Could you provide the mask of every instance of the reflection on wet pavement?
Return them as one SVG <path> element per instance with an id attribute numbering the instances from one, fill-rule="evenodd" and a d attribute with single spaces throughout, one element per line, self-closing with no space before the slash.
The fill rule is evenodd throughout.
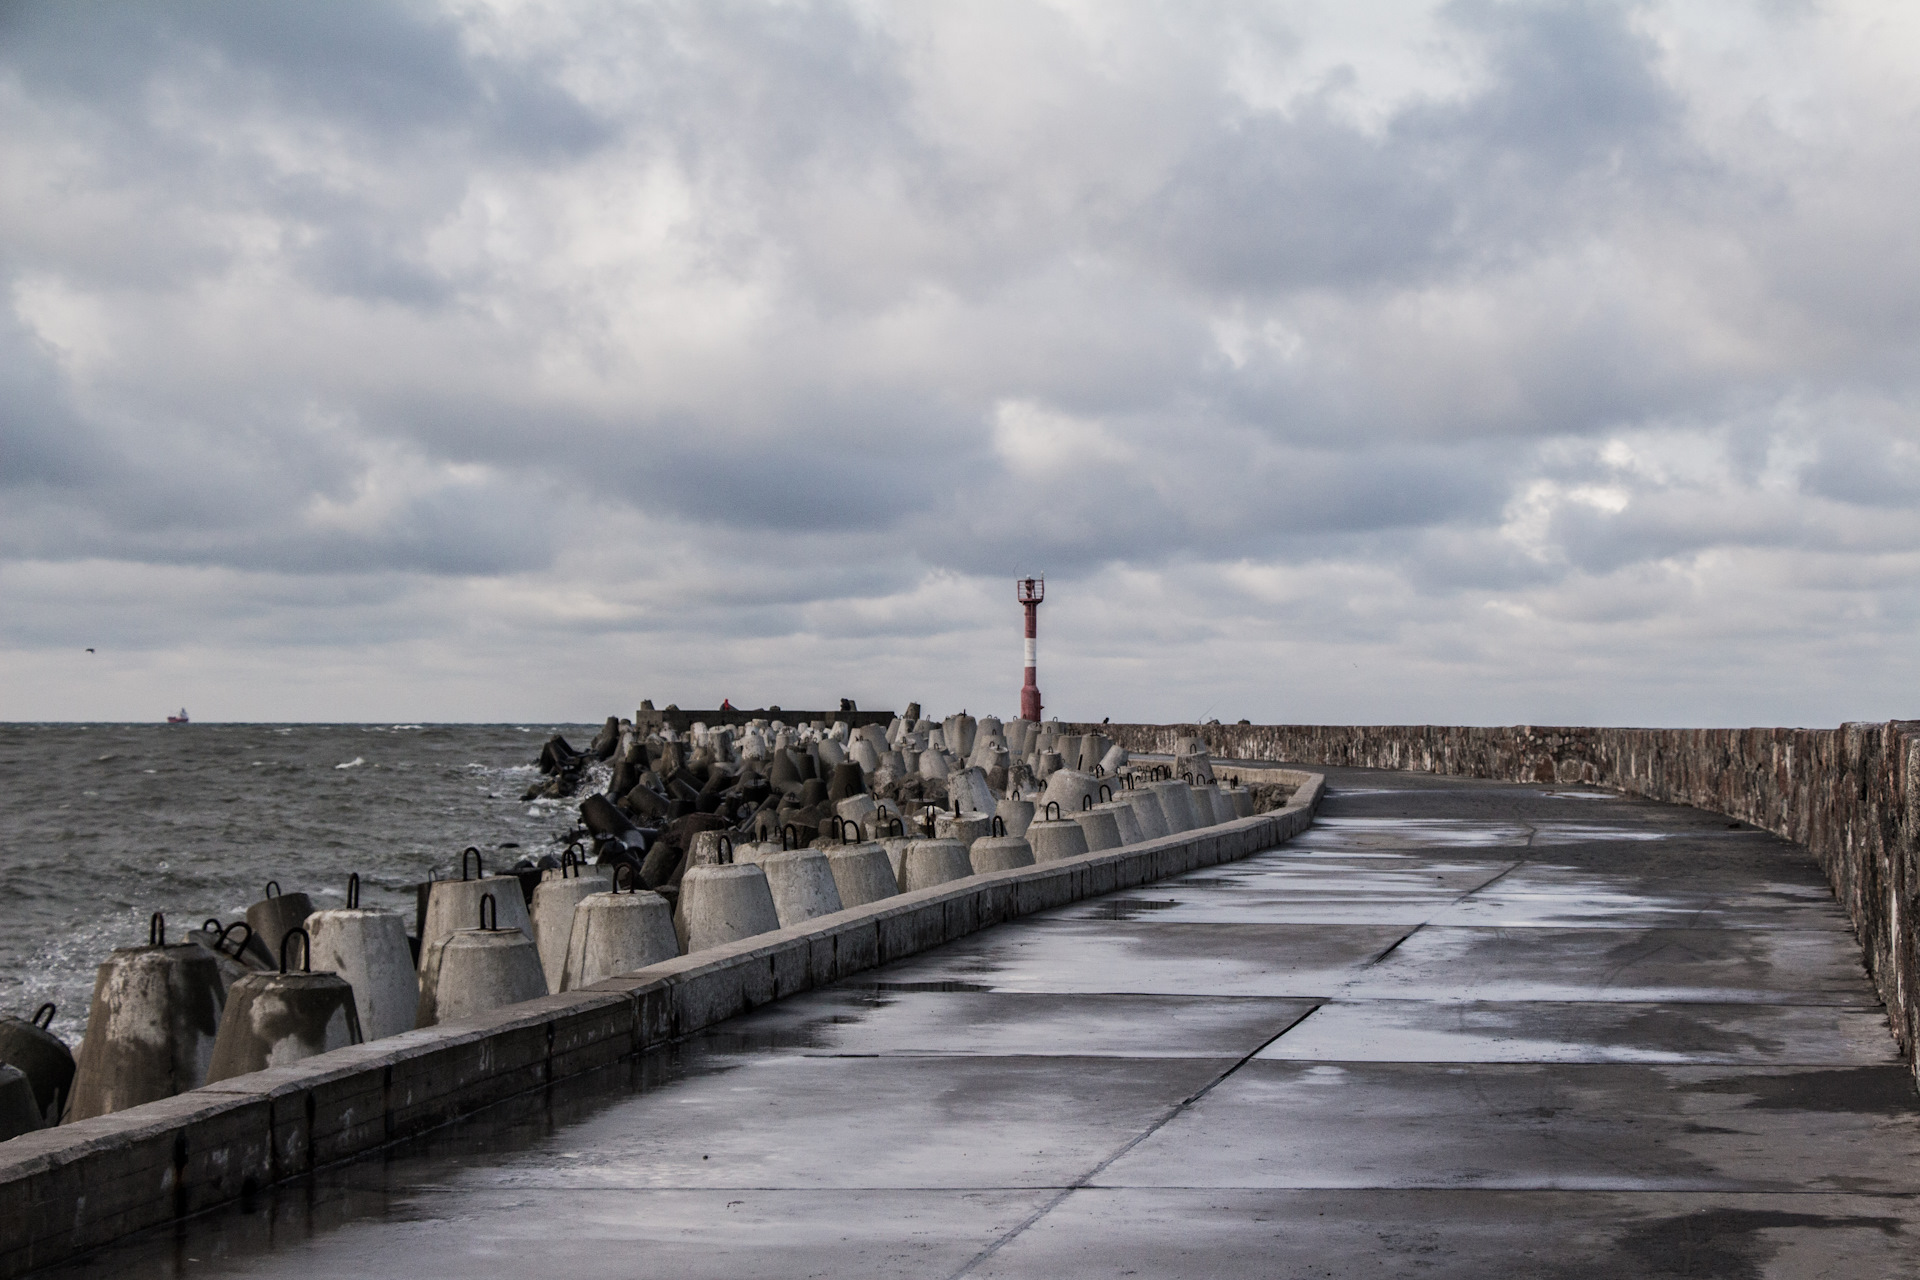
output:
<path id="1" fill-rule="evenodd" d="M 1248 1275 L 1508 1277 L 1889 1275 L 1911 1266 L 1920 1215 L 1920 1106 L 1842 913 L 1803 850 L 1718 816 L 1591 791 L 1328 769 L 1332 788 L 1315 828 L 1291 844 L 1245 860 L 1028 918 L 763 1009 L 593 1078 L 523 1098 L 401 1147 L 92 1259 L 69 1275 L 448 1276 L 873 1276 Z"/>

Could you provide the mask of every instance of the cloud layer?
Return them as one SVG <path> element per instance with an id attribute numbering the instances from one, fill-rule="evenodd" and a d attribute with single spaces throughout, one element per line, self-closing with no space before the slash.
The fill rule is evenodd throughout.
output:
<path id="1" fill-rule="evenodd" d="M 0 8 L 0 273 L 0 716 L 145 719 L 184 700 L 206 718 L 552 719 L 656 703 L 929 704 L 1010 712 L 1019 680 L 1015 573 L 1049 573 L 1041 653 L 1049 710 L 1073 718 L 1809 724 L 1910 714 L 1920 541 L 1920 249 L 1911 233 L 1920 20 L 1868 4 L 1330 3 L 1304 6 L 374 3 L 185 5 L 127 11 L 41 2 Z"/>

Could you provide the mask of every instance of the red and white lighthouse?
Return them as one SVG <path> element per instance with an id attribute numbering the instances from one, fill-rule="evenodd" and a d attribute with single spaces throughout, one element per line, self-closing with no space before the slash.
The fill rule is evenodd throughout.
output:
<path id="1" fill-rule="evenodd" d="M 1041 719 L 1042 705 L 1040 691 L 1037 684 L 1037 608 L 1044 598 L 1044 576 L 1024 578 L 1017 580 L 1017 599 L 1023 604 L 1025 613 L 1025 635 L 1024 680 L 1021 692 L 1020 715 L 1022 719 L 1036 722 Z"/>

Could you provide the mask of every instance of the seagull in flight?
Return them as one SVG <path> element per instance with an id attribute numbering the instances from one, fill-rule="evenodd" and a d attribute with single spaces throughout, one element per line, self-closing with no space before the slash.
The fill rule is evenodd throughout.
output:
<path id="1" fill-rule="evenodd" d="M 90 654 L 95 653 L 95 648 L 89 647 L 84 651 Z"/>

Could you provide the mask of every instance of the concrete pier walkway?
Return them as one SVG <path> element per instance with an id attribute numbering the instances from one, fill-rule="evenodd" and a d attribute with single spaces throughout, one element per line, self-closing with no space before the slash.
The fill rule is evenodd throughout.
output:
<path id="1" fill-rule="evenodd" d="M 262 1195 L 256 1204 L 135 1240 L 58 1274 L 432 1278 L 697 1276 L 1868 1277 L 1920 1274 L 1920 1105 L 1842 915 L 1804 850 L 1713 815 L 1585 791 L 1332 769 L 1319 824 L 1293 843 L 1253 858 L 994 928 L 933 952 L 761 1010 L 613 1072 L 502 1107 L 424 1141 Z"/>

